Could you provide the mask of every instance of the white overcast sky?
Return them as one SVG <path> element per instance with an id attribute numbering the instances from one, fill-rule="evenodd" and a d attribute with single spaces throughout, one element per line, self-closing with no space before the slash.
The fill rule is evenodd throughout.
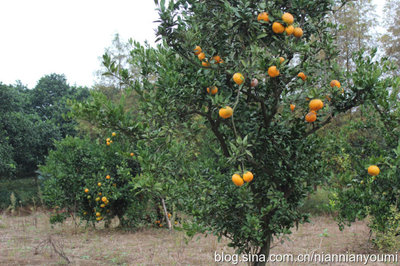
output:
<path id="1" fill-rule="evenodd" d="M 0 0 L 0 82 L 7 84 L 14 84 L 17 79 L 30 88 L 34 87 L 39 79 L 44 75 L 52 73 L 65 74 L 69 84 L 92 86 L 94 78 L 94 72 L 99 69 L 101 63 L 98 58 L 104 53 L 106 47 L 110 46 L 115 33 L 119 33 L 121 38 L 125 40 L 132 38 L 143 43 L 146 39 L 152 44 L 155 40 L 154 30 L 158 26 L 152 22 L 158 19 L 153 0 L 36 0 Z"/>
<path id="2" fill-rule="evenodd" d="M 104 52 L 105 48 L 110 46 L 114 36 L 117 32 L 124 41 L 131 38 L 142 43 L 147 40 L 153 45 L 155 40 L 154 30 L 158 26 L 152 22 L 158 19 L 153 0 L 35 0 L 0 0 L 0 82 L 7 84 L 14 84 L 17 79 L 32 89 L 43 75 L 52 73 L 65 74 L 70 85 L 76 84 L 90 87 L 94 80 L 94 72 L 99 69 L 101 63 L 99 58 Z M 380 0 L 373 1 L 377 6 L 377 13 L 380 15 L 384 1 Z"/>

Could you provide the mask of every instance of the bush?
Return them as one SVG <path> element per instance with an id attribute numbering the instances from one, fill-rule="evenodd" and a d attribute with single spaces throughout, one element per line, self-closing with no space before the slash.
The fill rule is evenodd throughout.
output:
<path id="1" fill-rule="evenodd" d="M 40 167 L 45 178 L 43 194 L 45 204 L 60 210 L 52 220 L 59 222 L 70 216 L 79 217 L 88 222 L 93 222 L 105 220 L 106 224 L 117 215 L 122 226 L 128 225 L 136 226 L 130 222 L 133 218 L 126 214 L 133 213 L 138 224 L 137 217 L 145 221 L 151 221 L 144 215 L 137 214 L 145 212 L 149 200 L 144 194 L 135 192 L 133 179 L 139 172 L 140 168 L 134 157 L 130 156 L 129 146 L 120 136 L 112 137 L 112 142 L 108 147 L 105 141 L 98 140 L 94 141 L 87 138 L 68 137 L 56 143 L 56 149 L 50 152 L 45 165 Z M 134 207 L 135 211 L 129 209 Z"/>
<path id="2" fill-rule="evenodd" d="M 39 204 L 40 200 L 38 193 L 38 186 L 36 183 L 34 178 L 24 178 L 26 179 L 8 180 L 0 180 L 0 209 L 5 209 L 11 205 L 10 196 L 13 192 L 16 198 L 17 206 L 24 206 L 34 204 Z"/>

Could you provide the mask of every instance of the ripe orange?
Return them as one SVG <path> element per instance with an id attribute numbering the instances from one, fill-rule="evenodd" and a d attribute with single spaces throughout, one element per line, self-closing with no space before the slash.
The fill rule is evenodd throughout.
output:
<path id="1" fill-rule="evenodd" d="M 168 218 L 171 218 L 171 214 L 169 212 L 168 214 Z"/>
<path id="2" fill-rule="evenodd" d="M 287 35 L 292 35 L 294 31 L 294 27 L 291 25 L 289 25 L 289 26 L 285 28 L 285 33 L 286 31 Z"/>
<path id="3" fill-rule="evenodd" d="M 210 95 L 214 95 L 218 92 L 218 88 L 216 86 L 212 86 L 214 87 L 211 87 L 211 92 L 209 87 L 208 89 L 207 87 L 207 93 L 211 94 L 210 93 L 212 94 Z"/>
<path id="4" fill-rule="evenodd" d="M 101 213 L 100 212 L 96 212 L 96 217 L 100 217 L 101 215 Z"/>
<path id="5" fill-rule="evenodd" d="M 200 60 L 204 60 L 205 58 L 205 54 L 206 53 L 202 52 L 198 54 L 198 59 Z"/>
<path id="6" fill-rule="evenodd" d="M 100 181 L 97 185 L 100 187 L 101 185 Z"/>
<path id="7" fill-rule="evenodd" d="M 217 63 L 222 63 L 223 60 L 222 60 L 220 56 L 216 55 L 218 56 L 214 56 L 212 59 L 216 62 L 215 63 L 219 64 Z"/>
<path id="8" fill-rule="evenodd" d="M 225 107 L 220 109 L 219 112 L 219 116 L 224 119 L 226 119 L 232 116 L 233 114 L 233 109 L 231 107 L 227 106 Z"/>
<path id="9" fill-rule="evenodd" d="M 242 186 L 244 183 L 243 179 L 239 176 L 241 175 L 235 174 L 232 177 L 232 182 L 237 186 Z"/>
<path id="10" fill-rule="evenodd" d="M 293 110 L 294 112 L 295 106 L 294 104 L 290 104 L 290 108 L 292 112 Z"/>
<path id="11" fill-rule="evenodd" d="M 100 207 L 103 208 L 105 207 L 105 204 L 101 204 Z"/>
<path id="12" fill-rule="evenodd" d="M 243 180 L 246 182 L 250 182 L 252 181 L 254 176 L 253 175 L 249 170 L 248 173 L 247 171 L 244 175 L 243 173 Z"/>
<path id="13" fill-rule="evenodd" d="M 116 135 L 116 133 L 114 132 L 112 132 L 112 136 L 115 137 Z"/>
<path id="14" fill-rule="evenodd" d="M 337 80 L 332 80 L 330 83 L 330 85 L 332 88 L 336 86 L 336 87 L 340 88 L 341 86 L 340 82 Z"/>
<path id="15" fill-rule="evenodd" d="M 110 142 L 110 138 L 108 138 L 107 137 L 106 142 Z"/>
<path id="16" fill-rule="evenodd" d="M 102 201 L 105 202 L 107 202 L 107 198 L 106 197 L 102 197 Z"/>
<path id="17" fill-rule="evenodd" d="M 316 111 L 320 110 L 324 106 L 323 102 L 319 99 L 314 99 L 309 102 L 309 107 L 311 111 Z"/>
<path id="18" fill-rule="evenodd" d="M 106 145 L 109 146 L 110 146 L 110 142 L 107 142 Z"/>
<path id="19" fill-rule="evenodd" d="M 279 76 L 280 72 L 279 71 L 276 67 L 277 66 L 273 66 L 269 67 L 268 71 L 268 75 L 273 78 L 274 77 L 275 77 Z"/>
<path id="20" fill-rule="evenodd" d="M 282 16 L 282 20 L 289 25 L 293 24 L 294 20 L 293 16 L 289 13 L 284 13 Z"/>
<path id="21" fill-rule="evenodd" d="M 106 179 L 110 179 L 111 178 L 109 174 L 108 176 L 107 174 Z"/>
<path id="22" fill-rule="evenodd" d="M 100 196 L 103 194 L 100 192 L 97 194 Z"/>
<path id="23" fill-rule="evenodd" d="M 258 21 L 262 20 L 268 22 L 269 20 L 268 14 L 267 12 L 263 12 L 259 14 L 257 18 Z"/>
<path id="24" fill-rule="evenodd" d="M 302 37 L 303 33 L 303 31 L 300 27 L 296 27 L 293 32 L 293 35 L 298 38 Z"/>
<path id="25" fill-rule="evenodd" d="M 302 72 L 301 72 L 296 76 L 300 77 L 304 82 L 306 79 L 306 75 Z"/>
<path id="26" fill-rule="evenodd" d="M 280 63 L 281 64 L 286 60 L 282 57 L 279 57 Z"/>
<path id="27" fill-rule="evenodd" d="M 233 79 L 236 84 L 241 85 L 244 81 L 245 80 L 244 76 L 240 73 L 236 73 L 233 75 Z"/>
<path id="28" fill-rule="evenodd" d="M 254 77 L 251 81 L 251 87 L 256 87 L 258 84 L 258 80 L 255 78 Z"/>
<path id="29" fill-rule="evenodd" d="M 207 61 L 203 61 L 202 64 L 203 67 L 209 67 L 212 65 Z"/>
<path id="30" fill-rule="evenodd" d="M 311 123 L 317 120 L 316 112 L 311 112 L 313 111 L 309 112 L 305 117 L 305 120 L 310 123 Z"/>
<path id="31" fill-rule="evenodd" d="M 375 165 L 372 165 L 368 167 L 368 173 L 372 176 L 377 176 L 380 172 L 380 171 L 379 167 Z"/>
<path id="32" fill-rule="evenodd" d="M 284 26 L 282 24 L 278 22 L 274 22 L 272 26 L 272 29 L 274 33 L 280 34 L 284 32 L 285 30 Z"/>
<path id="33" fill-rule="evenodd" d="M 89 189 L 87 188 L 83 191 L 86 193 L 90 192 L 89 191 Z"/>
<path id="34" fill-rule="evenodd" d="M 200 46 L 196 46 L 194 50 L 193 50 L 195 54 L 195 55 L 199 55 L 202 51 L 202 50 Z"/>
<path id="35" fill-rule="evenodd" d="M 130 153 L 130 157 L 131 155 L 133 158 L 134 154 L 135 153 Z"/>
<path id="36" fill-rule="evenodd" d="M 113 143 L 112 139 L 111 141 L 110 139 L 110 143 Z"/>

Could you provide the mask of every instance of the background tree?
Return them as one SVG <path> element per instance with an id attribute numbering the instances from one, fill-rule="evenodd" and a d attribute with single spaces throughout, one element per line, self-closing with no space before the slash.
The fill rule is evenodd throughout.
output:
<path id="1" fill-rule="evenodd" d="M 395 61 L 400 66 L 400 30 L 398 26 L 400 22 L 400 0 L 387 0 L 385 4 L 384 10 L 385 26 L 387 32 L 382 36 L 381 40 L 385 51 L 387 56 Z"/>
<path id="2" fill-rule="evenodd" d="M 335 1 L 335 7 L 336 11 L 333 14 L 332 21 L 338 26 L 335 31 L 337 48 L 340 52 L 337 59 L 340 65 L 345 65 L 347 71 L 354 70 L 355 65 L 352 61 L 352 57 L 353 53 L 365 48 L 372 48 L 373 40 L 377 40 L 377 36 L 372 31 L 377 22 L 375 10 L 376 8 L 371 0 L 358 0 L 354 1 L 350 1 L 343 6 L 344 1 Z"/>

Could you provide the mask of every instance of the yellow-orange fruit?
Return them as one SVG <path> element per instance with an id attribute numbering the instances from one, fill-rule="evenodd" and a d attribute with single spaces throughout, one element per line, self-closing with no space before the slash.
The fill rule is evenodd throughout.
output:
<path id="1" fill-rule="evenodd" d="M 284 13 L 282 16 L 282 20 L 289 25 L 293 24 L 294 20 L 293 14 L 292 16 L 290 13 Z"/>
<path id="2" fill-rule="evenodd" d="M 244 174 L 243 175 L 243 180 L 246 182 L 250 182 L 252 181 L 254 176 L 253 176 L 252 172 L 249 171 Z"/>
<path id="3" fill-rule="evenodd" d="M 282 57 L 279 57 L 280 63 L 281 64 L 286 60 Z"/>
<path id="4" fill-rule="evenodd" d="M 259 14 L 257 18 L 258 21 L 262 20 L 268 22 L 269 20 L 268 14 L 267 12 L 263 12 Z"/>
<path id="5" fill-rule="evenodd" d="M 341 85 L 339 81 L 337 80 L 333 80 L 330 82 L 330 86 L 332 87 L 336 87 L 335 86 L 339 88 L 341 87 Z"/>
<path id="6" fill-rule="evenodd" d="M 306 75 L 302 72 L 301 72 L 296 76 L 300 77 L 304 82 L 306 79 Z"/>
<path id="7" fill-rule="evenodd" d="M 107 174 L 106 179 L 110 179 L 111 178 L 109 174 L 108 176 Z"/>
<path id="8" fill-rule="evenodd" d="M 315 112 L 310 112 L 305 116 L 305 120 L 310 123 L 314 122 L 315 120 L 316 122 L 317 117 Z"/>
<path id="9" fill-rule="evenodd" d="M 290 104 L 290 108 L 292 112 L 293 110 L 294 112 L 295 106 L 294 104 Z"/>
<path id="10" fill-rule="evenodd" d="M 209 62 L 205 61 L 203 61 L 202 64 L 203 67 L 210 67 L 211 65 Z"/>
<path id="11" fill-rule="evenodd" d="M 215 62 L 216 63 L 222 63 L 223 61 L 220 56 L 217 55 L 212 58 Z"/>
<path id="12" fill-rule="evenodd" d="M 239 176 L 241 175 L 235 174 L 232 177 L 232 182 L 237 186 L 242 186 L 244 183 L 243 179 Z"/>
<path id="13" fill-rule="evenodd" d="M 233 75 L 233 79 L 236 84 L 241 85 L 244 81 L 245 80 L 244 76 L 240 73 L 236 73 Z"/>
<path id="14" fill-rule="evenodd" d="M 289 26 L 285 28 L 285 33 L 286 31 L 287 35 L 292 35 L 294 31 L 294 27 L 291 25 L 289 25 Z"/>
<path id="15" fill-rule="evenodd" d="M 206 53 L 202 52 L 198 54 L 198 59 L 200 60 L 204 60 L 205 58 L 205 54 Z"/>
<path id="16" fill-rule="evenodd" d="M 372 176 L 377 176 L 380 172 L 380 171 L 379 167 L 375 165 L 372 165 L 368 167 L 368 173 Z"/>
<path id="17" fill-rule="evenodd" d="M 323 102 L 319 99 L 314 99 L 309 102 L 309 107 L 311 111 L 316 111 L 320 110 L 324 106 Z"/>
<path id="18" fill-rule="evenodd" d="M 285 27 L 280 23 L 278 22 L 274 22 L 272 26 L 272 29 L 274 33 L 280 34 L 284 32 L 285 31 Z"/>
<path id="19" fill-rule="evenodd" d="M 275 77 L 279 76 L 280 72 L 279 71 L 276 67 L 277 66 L 272 66 L 268 68 L 268 75 L 271 77 Z"/>
<path id="20" fill-rule="evenodd" d="M 133 158 L 134 154 L 135 153 L 130 153 L 130 157 L 131 155 Z"/>
<path id="21" fill-rule="evenodd" d="M 303 33 L 303 31 L 300 27 L 296 27 L 295 29 L 294 27 L 293 35 L 298 38 L 302 37 Z"/>
<path id="22" fill-rule="evenodd" d="M 83 191 L 86 193 L 90 192 L 89 191 L 89 189 L 87 188 Z"/>
<path id="23" fill-rule="evenodd" d="M 220 109 L 219 112 L 219 116 L 224 119 L 226 119 L 232 116 L 233 114 L 233 109 L 231 107 L 227 106 L 225 107 Z"/>
<path id="24" fill-rule="evenodd" d="M 207 88 L 207 93 L 213 95 L 214 95 L 218 92 L 218 88 L 216 86 L 212 86 L 214 87 L 211 87 L 211 91 L 210 88 Z"/>
<path id="25" fill-rule="evenodd" d="M 202 51 L 202 50 L 200 46 L 196 46 L 194 50 L 193 50 L 195 54 L 195 55 L 199 55 Z"/>
<path id="26" fill-rule="evenodd" d="M 100 199 L 104 202 L 107 202 L 107 198 L 106 197 L 102 197 L 102 199 Z"/>

